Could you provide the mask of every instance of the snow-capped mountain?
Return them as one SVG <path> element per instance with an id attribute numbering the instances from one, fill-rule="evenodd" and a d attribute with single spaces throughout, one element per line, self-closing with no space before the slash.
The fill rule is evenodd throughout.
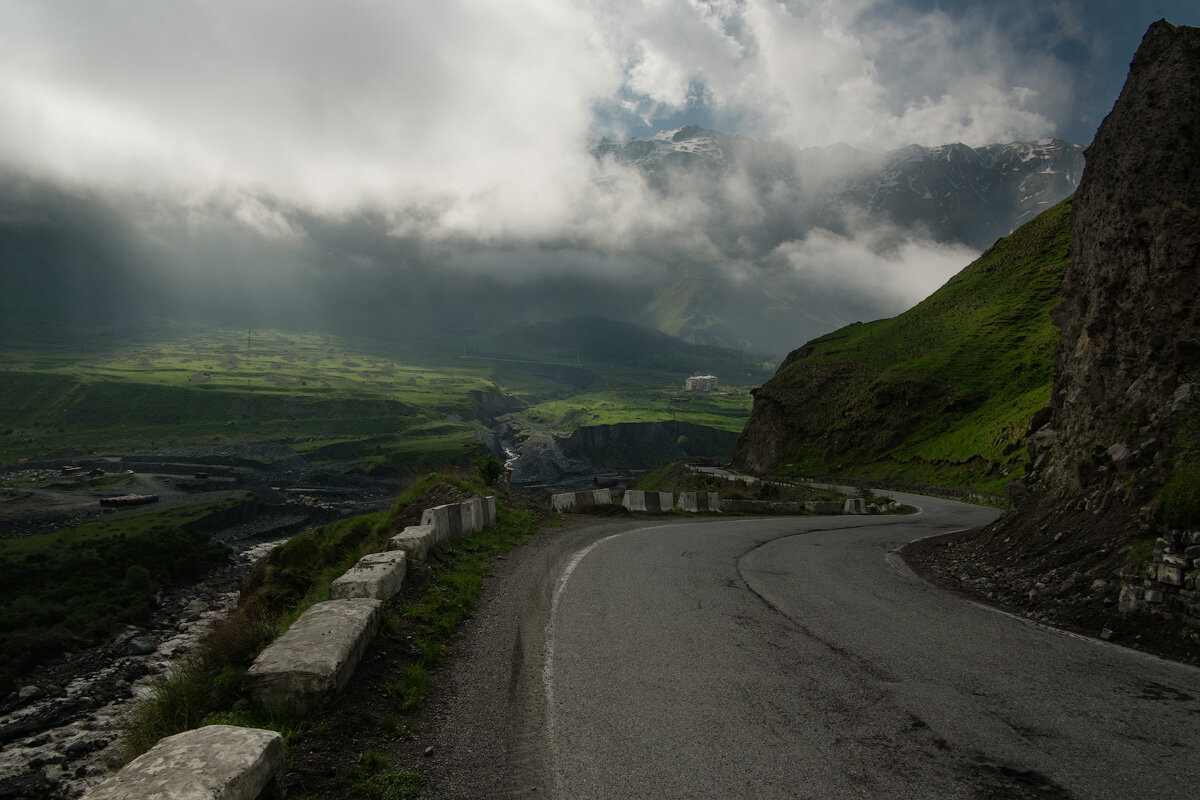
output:
<path id="1" fill-rule="evenodd" d="M 739 174 L 759 189 L 763 204 L 776 204 L 781 193 L 805 201 L 793 204 L 796 234 L 815 225 L 837 230 L 852 222 L 846 213 L 856 211 L 876 219 L 883 218 L 905 228 L 921 225 L 940 241 L 956 241 L 983 248 L 1074 192 L 1085 164 L 1080 146 L 1055 138 L 972 147 L 960 143 L 929 147 L 914 145 L 879 155 L 844 145 L 816 148 L 793 148 L 783 144 L 729 136 L 692 125 L 642 138 L 600 140 L 593 148 L 594 156 L 641 169 L 659 191 L 694 190 L 696 176 L 719 178 Z"/>

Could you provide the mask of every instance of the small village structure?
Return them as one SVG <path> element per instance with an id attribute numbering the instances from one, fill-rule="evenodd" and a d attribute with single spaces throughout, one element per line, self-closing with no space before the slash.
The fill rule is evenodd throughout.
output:
<path id="1" fill-rule="evenodd" d="M 716 391 L 718 387 L 718 380 L 716 376 L 710 375 L 697 375 L 685 379 L 684 389 L 688 391 L 701 391 L 705 392 Z"/>

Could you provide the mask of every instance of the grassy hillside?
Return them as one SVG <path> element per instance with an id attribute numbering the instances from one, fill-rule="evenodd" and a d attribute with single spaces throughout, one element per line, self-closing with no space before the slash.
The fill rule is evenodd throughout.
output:
<path id="1" fill-rule="evenodd" d="M 756 409 L 738 445 L 734 460 L 744 466 L 756 462 L 781 473 L 803 475 L 855 475 L 997 491 L 1024 472 L 1024 434 L 1032 414 L 1050 400 L 1053 354 L 1059 333 L 1048 314 L 1058 300 L 1070 234 L 1070 200 L 1052 208 L 999 242 L 919 305 L 895 318 L 848 326 L 812 341 L 789 356 L 775 377 L 758 390 Z"/>

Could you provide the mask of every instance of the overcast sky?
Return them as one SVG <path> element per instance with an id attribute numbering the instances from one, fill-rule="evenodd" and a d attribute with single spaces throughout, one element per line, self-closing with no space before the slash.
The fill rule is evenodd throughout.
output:
<path id="1" fill-rule="evenodd" d="M 638 136 L 688 124 L 801 146 L 848 144 L 877 151 L 915 144 L 1008 142 L 1055 135 L 1086 145 L 1117 96 L 1141 36 L 1155 19 L 1200 25 L 1196 0 L 784 0 L 0 0 L 0 176 L 21 173 L 65 184 L 121 214 L 130 238 L 157 256 L 140 259 L 156 279 L 225 274 L 252 281 L 236 291 L 255 297 L 283 297 L 274 287 L 301 287 L 309 272 L 375 271 L 382 293 L 413 290 L 418 275 L 484 274 L 493 281 L 546 281 L 556 275 L 620 285 L 666 286 L 699 264 L 724 286 L 801 299 L 828 314 L 765 344 L 776 350 L 864 315 L 896 314 L 925 296 L 976 256 L 973 248 L 862 218 L 839 233 L 797 225 L 787 240 L 758 242 L 753 232 L 773 231 L 790 193 L 749 185 L 737 170 L 664 197 L 636 171 L 597 161 L 587 150 L 597 136 Z M 797 306 L 780 313 L 788 319 L 810 313 Z M 19 199 L 22 181 L 2 187 Z M 132 263 L 121 251 L 104 263 Z"/>
<path id="2" fill-rule="evenodd" d="M 0 161 L 59 178 L 189 192 L 247 188 L 330 209 L 368 203 L 418 207 L 471 227 L 498 209 L 520 207 L 522 224 L 577 200 L 592 167 L 584 152 L 589 136 L 639 134 L 692 122 L 744 135 L 815 146 L 842 141 L 869 149 L 960 141 L 973 145 L 1056 134 L 1086 144 L 1115 98 L 1140 35 L 1154 18 L 1200 24 L 1200 11 L 1192 1 L 1020 0 L 1016 2 L 681 0 L 320 0 L 0 0 Z"/>

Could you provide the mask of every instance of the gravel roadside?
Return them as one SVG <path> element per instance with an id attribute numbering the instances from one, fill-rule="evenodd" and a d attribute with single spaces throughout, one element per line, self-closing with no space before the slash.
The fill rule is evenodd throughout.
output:
<path id="1" fill-rule="evenodd" d="M 291 749 L 288 794 L 333 798 L 355 796 L 342 778 L 366 750 L 385 755 L 390 769 L 418 771 L 426 779 L 420 797 L 441 800 L 487 797 L 549 797 L 542 683 L 542 645 L 555 579 L 571 555 L 604 536 L 644 524 L 634 518 L 600 519 L 571 516 L 559 527 L 550 527 L 515 550 L 496 558 L 472 614 L 450 642 L 451 651 L 436 673 L 433 691 L 418 712 L 405 716 L 399 728 L 387 721 L 391 704 L 385 686 L 406 663 L 408 632 L 401 626 L 378 637 L 347 690 L 319 720 L 319 725 Z"/>

